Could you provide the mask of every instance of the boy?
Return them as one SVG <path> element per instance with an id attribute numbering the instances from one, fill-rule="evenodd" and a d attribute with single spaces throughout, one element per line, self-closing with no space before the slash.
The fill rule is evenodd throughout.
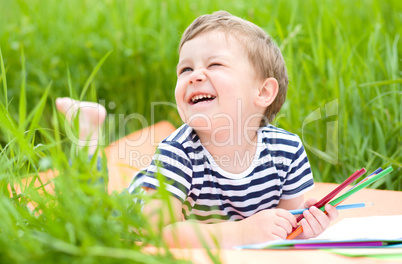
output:
<path id="1" fill-rule="evenodd" d="M 304 231 L 298 238 L 309 238 L 320 234 L 337 216 L 337 210 L 330 205 L 326 206 L 327 215 L 312 205 L 317 201 L 311 199 L 303 203 L 303 193 L 314 187 L 309 163 L 299 137 L 269 124 L 280 109 L 285 99 L 288 81 L 283 56 L 268 35 L 256 25 L 225 12 L 221 11 L 197 18 L 185 31 L 180 42 L 175 95 L 179 113 L 185 124 L 159 144 L 151 165 L 135 176 L 129 191 L 134 192 L 141 188 L 151 195 L 159 188 L 158 172 L 163 175 L 166 189 L 171 195 L 170 213 L 160 220 L 158 210 L 165 210 L 163 201 L 153 199 L 144 206 L 144 213 L 149 215 L 151 224 L 155 226 L 162 220 L 164 238 L 171 246 L 201 246 L 202 239 L 211 247 L 216 241 L 222 248 L 276 239 L 285 239 L 296 225 L 295 217 L 286 210 L 313 206 L 304 212 L 305 219 L 301 221 Z"/>

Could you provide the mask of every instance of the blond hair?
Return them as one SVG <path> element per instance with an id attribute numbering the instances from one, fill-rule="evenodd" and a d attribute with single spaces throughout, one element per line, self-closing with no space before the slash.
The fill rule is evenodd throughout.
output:
<path id="1" fill-rule="evenodd" d="M 194 20 L 187 28 L 183 34 L 179 46 L 179 52 L 184 44 L 184 43 L 194 38 L 202 33 L 209 32 L 215 30 L 221 31 L 226 34 L 230 34 L 241 42 L 244 46 L 250 62 L 253 66 L 258 77 L 265 79 L 271 77 L 275 78 L 279 85 L 277 96 L 270 106 L 268 106 L 264 114 L 264 117 L 261 122 L 261 127 L 272 121 L 281 108 L 286 98 L 288 82 L 288 78 L 284 60 L 280 50 L 267 33 L 255 24 L 232 15 L 224 11 L 219 11 L 212 14 L 203 15 Z"/>

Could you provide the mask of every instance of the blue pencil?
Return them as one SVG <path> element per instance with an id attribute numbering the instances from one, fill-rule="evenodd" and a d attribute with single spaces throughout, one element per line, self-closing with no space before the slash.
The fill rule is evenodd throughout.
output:
<path id="1" fill-rule="evenodd" d="M 338 210 L 351 209 L 367 207 L 367 206 L 374 205 L 371 203 L 356 203 L 352 204 L 340 205 L 335 208 Z M 290 210 L 288 211 L 294 215 L 302 214 L 305 210 L 308 210 L 308 208 L 306 208 L 302 209 Z"/>

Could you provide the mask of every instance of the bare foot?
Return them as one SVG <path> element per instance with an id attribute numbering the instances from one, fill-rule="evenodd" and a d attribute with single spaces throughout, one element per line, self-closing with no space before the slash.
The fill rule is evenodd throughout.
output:
<path id="1" fill-rule="evenodd" d="M 107 113 L 105 108 L 101 105 L 96 103 L 90 102 L 83 102 L 77 101 L 67 97 L 62 98 L 57 98 L 55 102 L 56 103 L 56 107 L 61 113 L 65 115 L 67 123 L 68 121 L 70 125 L 74 119 L 79 112 L 79 129 L 80 133 L 78 139 L 74 136 L 70 129 L 66 127 L 67 135 L 72 141 L 82 147 L 88 146 L 90 155 L 94 153 L 99 143 L 99 135 L 104 121 Z"/>

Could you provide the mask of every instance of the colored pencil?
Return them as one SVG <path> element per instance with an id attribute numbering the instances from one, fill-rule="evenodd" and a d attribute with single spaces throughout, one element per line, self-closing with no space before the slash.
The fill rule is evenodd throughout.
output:
<path id="1" fill-rule="evenodd" d="M 388 168 L 375 175 L 374 175 L 369 179 L 368 180 L 363 182 L 357 186 L 347 192 L 329 203 L 330 205 L 334 206 L 338 205 L 342 202 L 347 198 L 355 193 L 360 190 L 366 187 L 372 183 L 388 174 L 393 171 L 393 169 L 390 165 Z M 288 235 L 287 240 L 290 240 L 295 238 L 303 232 L 303 228 L 300 224 L 292 233 Z M 325 206 L 322 207 L 318 209 L 325 211 Z"/>
<path id="2" fill-rule="evenodd" d="M 318 209 L 326 204 L 334 197 L 345 188 L 349 185 L 355 180 L 365 173 L 367 171 L 363 168 L 359 170 L 358 170 L 354 173 L 341 184 L 336 188 L 319 201 L 313 206 L 316 206 Z M 295 220 L 298 222 L 299 222 L 304 218 L 303 215 L 301 215 Z"/>
<path id="3" fill-rule="evenodd" d="M 352 248 L 361 247 L 380 247 L 385 245 L 387 244 L 380 241 L 354 241 L 352 242 L 344 242 L 324 243 L 317 243 L 301 244 L 297 244 L 293 246 L 294 248 L 299 249 L 309 249 L 328 248 L 345 248 L 354 247 Z"/>
<path id="4" fill-rule="evenodd" d="M 349 204 L 336 206 L 336 209 L 339 210 L 351 209 L 360 208 L 366 207 L 372 205 L 372 203 L 352 203 L 354 204 Z M 290 210 L 288 211 L 294 215 L 302 214 L 305 211 L 309 209 L 310 208 L 303 208 L 305 209 L 300 209 Z"/>
<path id="5" fill-rule="evenodd" d="M 344 201 L 344 200 L 358 191 L 364 188 L 381 178 L 393 171 L 393 169 L 390 165 L 389 167 L 377 174 L 372 176 L 371 178 L 355 187 L 339 197 L 329 203 L 329 204 L 334 205 L 338 204 L 340 202 Z"/>

